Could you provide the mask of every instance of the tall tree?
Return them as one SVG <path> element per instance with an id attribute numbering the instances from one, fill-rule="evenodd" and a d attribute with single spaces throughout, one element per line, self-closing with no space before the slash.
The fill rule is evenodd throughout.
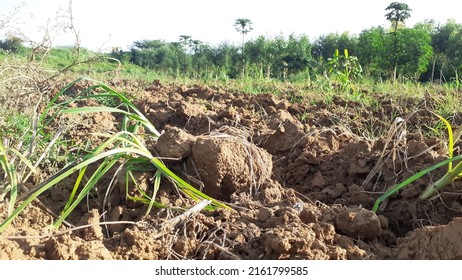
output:
<path id="1" fill-rule="evenodd" d="M 399 22 L 405 23 L 403 22 L 410 17 L 410 11 L 413 11 L 409 8 L 408 4 L 404 3 L 393 2 L 384 10 L 389 11 L 385 16 L 385 18 L 391 22 L 393 26 L 393 30 L 396 32 L 397 31 Z"/>
<path id="2" fill-rule="evenodd" d="M 315 40 L 312 52 L 317 59 L 322 58 L 325 62 L 329 58 L 334 54 L 336 49 L 341 50 L 348 49 L 350 54 L 355 55 L 357 46 L 357 36 L 352 36 L 347 32 L 343 32 L 342 34 L 334 33 L 330 33 L 326 35 L 322 35 Z"/>
<path id="3" fill-rule="evenodd" d="M 360 34 L 358 39 L 357 52 L 359 61 L 361 65 L 362 65 L 366 75 L 370 76 L 371 75 L 376 78 L 381 78 L 383 70 L 386 70 L 382 67 L 383 61 L 388 59 L 385 55 L 386 51 L 385 40 L 386 31 L 381 27 L 375 27 L 369 29 L 363 30 Z"/>
<path id="4" fill-rule="evenodd" d="M 432 59 L 433 51 L 431 44 L 431 36 L 424 29 L 417 27 L 403 29 L 396 33 L 386 34 L 385 39 L 385 57 L 392 58 L 387 60 L 382 60 L 383 67 L 394 70 L 396 77 L 411 78 L 417 80 L 428 68 Z M 395 48 L 399 45 L 398 49 Z"/>
<path id="5" fill-rule="evenodd" d="M 392 42 L 393 42 L 393 49 L 394 51 L 392 57 L 392 62 L 394 66 L 392 74 L 393 81 L 396 81 L 398 59 L 397 55 L 402 51 L 398 44 L 398 39 L 397 32 L 399 22 L 404 23 L 404 21 L 410 17 L 410 13 L 411 9 L 409 7 L 406 3 L 392 2 L 385 10 L 390 12 L 385 15 L 386 19 L 392 23 L 394 34 Z"/>
<path id="6" fill-rule="evenodd" d="M 251 31 L 253 30 L 252 24 L 253 24 L 251 20 L 246 18 L 239 18 L 235 20 L 234 26 L 238 32 L 242 34 L 242 43 L 241 47 L 242 61 L 242 77 L 244 77 L 245 65 L 245 57 L 244 53 L 245 39 L 245 35 Z"/>
<path id="7" fill-rule="evenodd" d="M 253 24 L 251 20 L 249 19 L 243 18 L 239 18 L 235 20 L 235 22 L 234 26 L 238 32 L 242 34 L 242 47 L 244 47 L 245 41 L 245 34 L 246 34 L 253 30 L 252 24 Z"/>
<path id="8" fill-rule="evenodd" d="M 434 68 L 432 72 L 439 68 L 439 80 L 447 80 L 457 77 L 462 69 L 462 57 L 461 53 L 462 47 L 462 24 L 456 23 L 456 20 L 448 20 L 446 24 L 437 26 L 434 33 L 432 35 L 432 43 L 435 53 Z"/>

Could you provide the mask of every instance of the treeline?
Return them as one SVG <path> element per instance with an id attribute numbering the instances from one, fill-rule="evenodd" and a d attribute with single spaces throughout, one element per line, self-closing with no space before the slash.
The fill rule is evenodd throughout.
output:
<path id="1" fill-rule="evenodd" d="M 451 20 L 441 26 L 431 21 L 420 23 L 411 28 L 401 27 L 395 30 L 376 27 L 364 30 L 358 35 L 352 35 L 348 33 L 323 35 L 311 42 L 308 37 L 291 35 L 287 37 L 280 36 L 271 38 L 261 36 L 245 43 L 243 50 L 241 46 L 226 42 L 214 47 L 187 36 L 181 36 L 177 42 L 168 42 L 161 40 L 136 41 L 129 51 L 113 50 L 111 56 L 122 61 L 128 61 L 140 66 L 161 71 L 173 76 L 188 76 L 198 78 L 236 78 L 243 74 L 248 77 L 285 79 L 299 75 L 312 75 L 325 74 L 331 71 L 329 62 L 335 58 L 335 51 L 339 50 L 341 59 L 346 48 L 350 56 L 357 58 L 362 69 L 362 75 L 376 79 L 408 79 L 424 81 L 449 81 L 458 77 L 462 71 L 462 25 Z"/>
<path id="2" fill-rule="evenodd" d="M 213 46 L 182 34 L 177 42 L 168 42 L 161 40 L 135 41 L 128 52 L 115 48 L 109 55 L 123 62 L 129 62 L 139 66 L 155 70 L 174 77 L 189 77 L 207 79 L 226 79 L 244 76 L 250 78 L 302 79 L 314 78 L 318 75 L 335 75 L 348 79 L 364 77 L 380 80 L 391 79 L 450 82 L 455 79 L 459 82 L 462 71 L 462 25 L 451 20 L 442 25 L 429 21 L 418 24 L 411 28 L 403 27 L 386 29 L 381 27 L 375 27 L 364 30 L 359 35 L 352 35 L 346 32 L 341 34 L 333 33 L 321 36 L 311 42 L 306 35 L 299 36 L 291 35 L 287 37 L 279 36 L 270 38 L 262 36 L 246 41 L 244 45 L 226 42 Z M 12 52 L 27 52 L 21 41 L 14 37 L 0 41 L 0 49 Z"/>

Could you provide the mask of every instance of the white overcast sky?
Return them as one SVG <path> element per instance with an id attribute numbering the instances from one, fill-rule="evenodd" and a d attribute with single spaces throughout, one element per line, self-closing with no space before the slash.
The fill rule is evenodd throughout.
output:
<path id="1" fill-rule="evenodd" d="M 227 1 L 209 0 L 73 0 L 74 23 L 80 34 L 82 46 L 92 49 L 118 47 L 128 49 L 134 41 L 146 39 L 162 39 L 168 41 L 177 41 L 180 35 L 189 35 L 193 38 L 212 44 L 217 44 L 224 41 L 239 42 L 240 36 L 233 26 L 235 19 L 240 18 L 252 19 L 254 30 L 248 34 L 248 38 L 261 35 L 270 36 L 297 34 L 306 34 L 313 40 L 324 33 L 349 31 L 352 35 L 374 26 L 390 26 L 384 16 L 386 7 L 394 0 L 278 0 L 257 1 L 253 0 L 231 0 Z M 26 3 L 18 17 L 18 25 L 31 37 L 40 36 L 39 27 L 45 25 L 47 19 L 54 19 L 60 7 L 65 9 L 69 0 L 0 0 L 0 15 L 6 15 L 22 2 Z M 451 18 L 462 24 L 462 0 L 440 0 L 436 1 L 418 0 L 402 0 L 412 8 L 411 17 L 406 23 L 411 26 L 426 19 L 431 19 L 444 23 Z M 64 33 L 53 38 L 54 45 L 72 45 L 73 40 Z M 3 35 L 5 30 L 0 30 Z"/>

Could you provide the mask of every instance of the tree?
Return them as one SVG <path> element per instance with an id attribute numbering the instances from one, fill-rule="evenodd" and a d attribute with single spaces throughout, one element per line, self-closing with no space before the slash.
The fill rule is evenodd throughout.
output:
<path id="1" fill-rule="evenodd" d="M 432 36 L 432 44 L 435 54 L 431 77 L 432 81 L 436 70 L 439 76 L 438 79 L 442 81 L 447 81 L 457 77 L 462 69 L 462 58 L 461 54 L 462 46 L 462 24 L 456 23 L 455 20 L 448 20 L 446 24 L 436 27 Z"/>
<path id="2" fill-rule="evenodd" d="M 234 26 L 238 32 L 242 34 L 242 43 L 241 47 L 242 63 L 242 77 L 244 77 L 245 65 L 244 47 L 245 45 L 245 35 L 251 31 L 253 30 L 252 24 L 253 24 L 251 20 L 246 18 L 239 18 L 235 20 L 235 22 Z"/>
<path id="3" fill-rule="evenodd" d="M 393 26 L 393 30 L 396 32 L 397 31 L 399 22 L 405 23 L 403 22 L 410 17 L 410 11 L 412 11 L 406 3 L 404 3 L 392 2 L 385 10 L 387 11 L 392 10 L 385 15 L 386 19 L 390 21 L 391 22 Z"/>
<path id="4" fill-rule="evenodd" d="M 235 24 L 234 25 L 237 31 L 242 34 L 242 48 L 244 47 L 245 41 L 245 34 L 246 34 L 253 30 L 252 24 L 253 24 L 251 20 L 249 19 L 243 18 L 239 18 L 235 20 Z"/>
<path id="5" fill-rule="evenodd" d="M 175 61 L 178 56 L 174 51 L 170 44 L 162 40 L 146 40 L 142 41 L 135 41 L 131 49 L 131 62 L 137 65 L 151 69 L 160 70 L 171 73 L 175 66 Z"/>
<path id="6" fill-rule="evenodd" d="M 327 59 L 331 58 L 336 49 L 342 50 L 347 49 L 349 50 L 350 54 L 355 55 L 357 46 L 357 38 L 354 36 L 350 36 L 349 32 L 343 32 L 342 34 L 334 33 L 330 33 L 326 35 L 322 35 L 315 40 L 314 45 L 312 50 L 313 56 L 318 59 L 322 58 L 325 62 Z"/>
<path id="7" fill-rule="evenodd" d="M 293 34 L 289 36 L 285 54 L 282 60 L 287 63 L 288 74 L 292 74 L 303 71 L 307 70 L 310 65 L 312 61 L 311 52 L 311 44 L 309 38 L 305 35 L 296 38 Z"/>
<path id="8" fill-rule="evenodd" d="M 247 61 L 255 65 L 255 67 L 259 69 L 257 76 L 259 78 L 264 78 L 266 70 L 266 76 L 269 78 L 271 74 L 272 60 L 273 56 L 271 55 L 269 50 L 270 44 L 269 40 L 263 36 L 259 36 L 253 40 L 248 42 L 246 48 L 246 55 Z"/>
<path id="9" fill-rule="evenodd" d="M 360 34 L 358 39 L 357 52 L 359 61 L 361 65 L 362 65 L 366 75 L 371 75 L 377 78 L 381 78 L 383 73 L 383 61 L 389 59 L 383 55 L 386 53 L 384 39 L 386 34 L 385 30 L 381 27 L 375 27 L 369 29 L 363 30 Z"/>
<path id="10" fill-rule="evenodd" d="M 25 49 L 25 47 L 21 44 L 23 43 L 22 39 L 14 36 L 10 36 L 4 40 L 0 40 L 0 49 L 11 52 L 19 52 Z"/>
<path id="11" fill-rule="evenodd" d="M 384 10 L 391 11 L 385 14 L 386 19 L 392 23 L 394 36 L 392 41 L 393 45 L 392 48 L 394 52 L 392 56 L 393 72 L 392 77 L 394 82 L 396 80 L 398 59 L 397 55 L 401 52 L 401 50 L 398 44 L 398 40 L 397 36 L 398 26 L 399 22 L 404 23 L 404 21 L 410 17 L 410 12 L 411 10 L 406 3 L 393 2 Z"/>
<path id="12" fill-rule="evenodd" d="M 239 60 L 242 58 L 239 54 L 239 48 L 233 44 L 227 42 L 222 43 L 211 51 L 211 60 L 213 64 L 216 68 L 220 77 L 225 79 L 230 78 L 236 78 L 239 73 L 239 69 L 235 67 L 239 64 Z"/>
<path id="13" fill-rule="evenodd" d="M 432 58 L 433 53 L 433 49 L 431 45 L 431 36 L 424 30 L 418 27 L 414 28 L 407 28 L 391 34 L 389 32 L 385 37 L 385 46 L 386 50 L 385 57 L 389 58 L 382 61 L 384 69 L 394 69 L 394 77 L 399 76 L 417 79 L 427 70 Z"/>

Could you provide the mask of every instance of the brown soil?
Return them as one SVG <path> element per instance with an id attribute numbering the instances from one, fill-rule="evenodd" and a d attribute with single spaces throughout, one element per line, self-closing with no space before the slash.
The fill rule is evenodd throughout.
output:
<path id="1" fill-rule="evenodd" d="M 462 259 L 462 212 L 459 182 L 433 201 L 420 201 L 417 197 L 430 181 L 443 173 L 442 169 L 415 182 L 383 204 L 377 215 L 369 210 L 380 194 L 409 176 L 445 158 L 445 147 L 440 139 L 426 136 L 427 129 L 422 125 L 432 122 L 431 116 L 423 110 L 411 115 L 411 110 L 425 109 L 428 103 L 406 100 L 401 106 L 385 96 L 377 97 L 379 104 L 370 108 L 360 104 L 336 99 L 327 104 L 311 102 L 292 103 L 287 99 L 270 94 L 250 95 L 203 87 L 165 86 L 157 81 L 148 86 L 119 83 L 112 85 L 117 89 L 137 92 L 136 104 L 163 134 L 151 148 L 178 174 L 206 193 L 231 205 L 233 210 L 204 211 L 170 228 L 158 226 L 181 213 L 170 210 L 154 210 L 145 218 L 146 206 L 125 199 L 124 186 L 115 189 L 108 204 L 102 207 L 106 185 L 99 186 L 92 197 L 73 213 L 68 222 L 76 226 L 95 225 L 74 231 L 50 232 L 48 228 L 54 218 L 37 202 L 28 207 L 0 237 L 0 259 Z M 95 114 L 79 120 L 80 127 L 67 136 L 83 142 L 91 129 L 114 130 L 118 123 L 117 117 L 107 114 Z M 72 181 L 58 186 L 40 197 L 40 201 L 56 214 L 61 210 L 72 185 Z M 159 192 L 159 202 L 189 209 L 193 204 L 168 185 Z M 138 172 L 140 184 L 149 192 L 152 174 Z M 96 225 L 104 221 L 124 221 L 128 223 L 106 226 Z M 6 205 L 0 204 L 1 219 L 6 216 Z M 393 122 L 392 115 L 406 118 L 405 122 Z"/>

